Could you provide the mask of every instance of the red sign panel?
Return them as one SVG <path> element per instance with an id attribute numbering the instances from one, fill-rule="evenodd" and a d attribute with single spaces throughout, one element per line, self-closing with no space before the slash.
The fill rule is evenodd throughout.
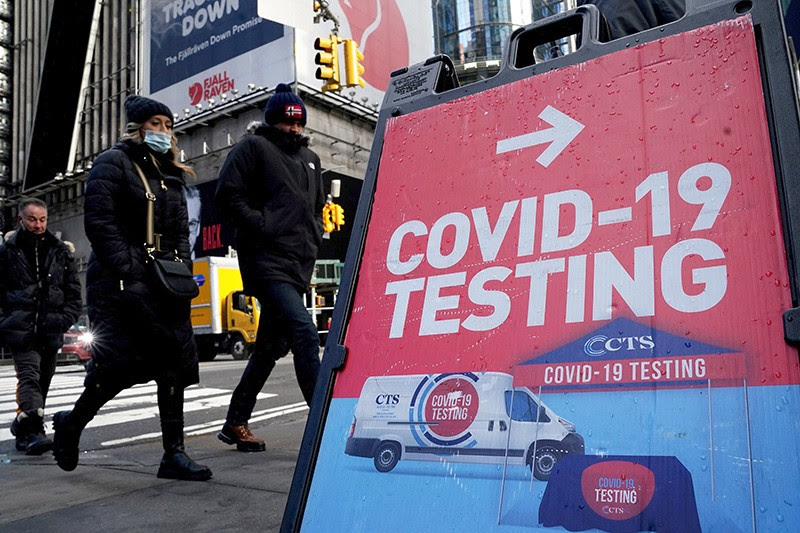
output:
<path id="1" fill-rule="evenodd" d="M 428 530 L 560 527 L 572 531 L 695 531 L 747 527 L 767 529 L 798 522 L 797 507 L 787 495 L 798 494 L 798 443 L 792 432 L 800 394 L 797 352 L 784 341 L 782 315 L 792 304 L 755 27 L 748 16 L 631 47 L 593 60 L 487 89 L 476 84 L 472 95 L 388 120 L 369 223 L 346 332 L 347 360 L 336 378 L 304 516 L 304 528 L 326 530 L 378 516 L 379 528 L 407 529 L 409 516 Z"/>
<path id="2" fill-rule="evenodd" d="M 784 343 L 781 313 L 791 306 L 786 260 L 756 48 L 748 17 L 643 45 L 392 119 L 387 125 L 371 220 L 346 339 L 349 361 L 337 380 L 335 397 L 357 397 L 367 376 L 470 371 L 499 371 L 525 377 L 522 384 L 545 385 L 557 375 L 568 382 L 655 384 L 743 377 L 752 385 L 800 383 L 796 354 Z M 635 333 L 598 330 L 616 325 L 622 319 Z M 580 344 L 573 357 L 557 351 L 572 342 Z M 560 366 L 548 367 L 553 355 Z"/>

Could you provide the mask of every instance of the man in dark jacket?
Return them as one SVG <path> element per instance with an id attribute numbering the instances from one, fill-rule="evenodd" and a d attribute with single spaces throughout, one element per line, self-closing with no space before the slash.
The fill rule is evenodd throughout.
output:
<path id="1" fill-rule="evenodd" d="M 18 382 L 17 389 L 18 413 L 11 425 L 11 432 L 16 437 L 16 449 L 30 455 L 41 455 L 53 446 L 45 434 L 43 419 L 46 398 L 55 369 L 57 349 L 63 344 L 63 335 L 77 319 L 81 309 L 81 290 L 71 248 L 47 230 L 47 208 L 43 201 L 31 198 L 22 201 L 18 208 L 19 230 L 10 233 L 0 249 L 0 339 L 12 352 Z"/>
<path id="2" fill-rule="evenodd" d="M 595 4 L 605 18 L 611 41 L 619 38 L 636 33 L 680 19 L 685 14 L 685 0 L 579 0 L 578 5 Z"/>
<path id="3" fill-rule="evenodd" d="M 235 444 L 240 451 L 265 451 L 265 442 L 253 436 L 248 425 L 256 400 L 276 362 L 291 349 L 298 381 L 306 402 L 310 405 L 319 369 L 319 340 L 316 327 L 304 304 L 303 295 L 310 281 L 323 231 L 321 216 L 324 200 L 319 157 L 308 148 L 308 138 L 301 135 L 307 116 L 304 104 L 287 84 L 279 84 L 266 106 L 265 123 L 241 140 L 230 152 L 221 170 L 216 197 L 219 209 L 235 225 L 236 245 L 245 293 L 256 296 L 263 309 L 258 329 L 255 349 L 233 394 L 225 423 L 218 436 L 224 443 Z"/>

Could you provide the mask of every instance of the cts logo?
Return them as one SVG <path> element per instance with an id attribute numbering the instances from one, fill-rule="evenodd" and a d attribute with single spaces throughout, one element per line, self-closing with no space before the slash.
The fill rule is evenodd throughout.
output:
<path id="1" fill-rule="evenodd" d="M 610 352 L 614 352 L 622 350 L 628 351 L 639 350 L 651 350 L 655 346 L 652 335 L 633 336 L 625 337 L 609 337 L 605 335 L 596 335 L 589 338 L 584 345 L 584 352 L 591 357 L 598 357 Z"/>
<path id="2" fill-rule="evenodd" d="M 392 405 L 396 405 L 399 403 L 399 399 L 400 395 L 398 394 L 381 394 L 376 397 L 375 401 L 376 405 L 382 405 L 387 406 Z"/>

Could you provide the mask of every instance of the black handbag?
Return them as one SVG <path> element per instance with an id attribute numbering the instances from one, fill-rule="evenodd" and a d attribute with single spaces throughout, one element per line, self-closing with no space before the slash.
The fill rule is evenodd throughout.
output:
<path id="1" fill-rule="evenodd" d="M 156 250 L 154 228 L 154 206 L 156 198 L 151 189 L 148 181 L 141 169 L 136 163 L 132 161 L 146 191 L 147 206 L 146 227 L 146 241 L 145 246 L 147 253 L 149 269 L 156 285 L 162 294 L 171 298 L 191 300 L 199 294 L 199 288 L 193 277 L 190 267 L 179 259 L 176 251 L 174 260 L 155 258 L 152 253 Z"/>
<path id="2" fill-rule="evenodd" d="M 158 285 L 170 295 L 179 298 L 192 299 L 199 294 L 199 289 L 187 265 L 181 261 L 158 259 L 154 258 L 150 260 L 151 270 Z"/>

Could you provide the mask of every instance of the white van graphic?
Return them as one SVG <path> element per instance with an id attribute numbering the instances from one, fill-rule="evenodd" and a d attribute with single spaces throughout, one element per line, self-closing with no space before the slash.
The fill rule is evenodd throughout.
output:
<path id="1" fill-rule="evenodd" d="M 373 458 L 375 467 L 380 472 L 390 472 L 400 459 L 437 461 L 446 455 L 459 462 L 502 464 L 530 466 L 536 479 L 547 480 L 559 459 L 566 453 L 584 454 L 584 440 L 572 423 L 558 416 L 526 387 L 514 387 L 512 375 L 496 372 L 374 377 L 367 378 L 360 394 L 345 451 L 348 455 Z"/>

